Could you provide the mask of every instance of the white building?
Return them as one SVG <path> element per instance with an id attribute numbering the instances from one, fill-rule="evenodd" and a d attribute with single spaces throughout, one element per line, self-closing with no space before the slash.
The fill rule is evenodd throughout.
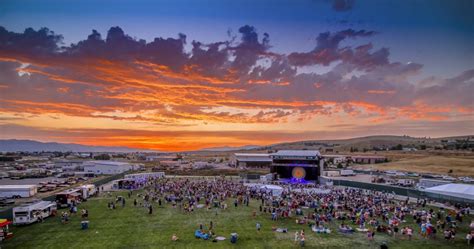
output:
<path id="1" fill-rule="evenodd" d="M 62 160 L 58 161 L 55 161 L 55 167 L 60 168 L 64 171 L 75 171 L 82 170 L 82 168 L 84 161 L 82 160 Z"/>
<path id="2" fill-rule="evenodd" d="M 94 173 L 97 175 L 104 174 L 109 175 L 114 174 L 118 174 L 135 169 L 134 165 L 131 164 L 127 162 L 107 161 L 97 160 L 99 161 L 90 161 L 84 162 L 84 172 L 87 172 Z"/>

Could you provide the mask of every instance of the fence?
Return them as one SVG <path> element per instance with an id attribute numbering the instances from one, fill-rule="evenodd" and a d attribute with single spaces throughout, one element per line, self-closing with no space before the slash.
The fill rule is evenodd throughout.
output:
<path id="1" fill-rule="evenodd" d="M 93 184 L 97 187 L 112 181 L 115 180 L 123 178 L 125 174 L 129 173 L 127 172 L 119 174 L 110 176 L 109 176 L 99 180 L 92 183 Z M 11 208 L 10 208 L 0 211 L 0 218 L 3 219 L 7 219 L 11 220 L 13 217 L 12 211 L 13 207 Z M 56 195 L 57 194 L 52 194 L 43 198 L 42 199 L 42 200 L 47 201 L 55 201 Z"/>
<path id="2" fill-rule="evenodd" d="M 372 183 L 360 182 L 348 180 L 332 179 L 333 185 L 337 185 L 364 189 L 378 191 L 388 193 L 393 193 L 397 195 L 405 196 L 415 198 L 424 198 L 436 201 L 442 203 L 448 202 L 453 203 L 458 203 L 465 204 L 474 205 L 474 201 L 468 199 L 460 198 L 438 194 L 430 193 L 414 189 L 407 188 L 395 186 L 385 185 Z"/>

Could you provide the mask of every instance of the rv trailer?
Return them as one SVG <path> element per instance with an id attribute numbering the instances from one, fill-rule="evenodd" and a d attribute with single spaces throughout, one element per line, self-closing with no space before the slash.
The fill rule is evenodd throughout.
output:
<path id="1" fill-rule="evenodd" d="M 26 224 L 30 224 L 38 221 L 48 217 L 55 214 L 57 209 L 56 203 L 49 201 L 39 201 L 37 202 L 24 204 L 13 208 L 13 224 L 18 225 Z"/>

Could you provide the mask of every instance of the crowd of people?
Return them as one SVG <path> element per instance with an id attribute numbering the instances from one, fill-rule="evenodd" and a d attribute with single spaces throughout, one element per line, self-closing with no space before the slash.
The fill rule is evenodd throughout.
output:
<path id="1" fill-rule="evenodd" d="M 306 225 L 313 231 L 317 232 L 330 233 L 329 225 L 336 224 L 339 233 L 366 232 L 368 240 L 373 240 L 377 233 L 382 233 L 401 239 L 411 240 L 415 233 L 424 239 L 436 239 L 440 233 L 450 242 L 457 236 L 458 228 L 465 223 L 465 217 L 469 217 L 471 208 L 458 206 L 454 209 L 432 208 L 423 200 L 416 202 L 398 199 L 392 194 L 359 189 L 327 186 L 320 186 L 312 184 L 279 184 L 282 189 L 281 194 L 275 194 L 274 190 L 255 185 L 246 185 L 240 182 L 229 180 L 225 178 L 216 178 L 211 180 L 203 179 L 175 178 L 148 179 L 142 183 L 145 190 L 135 193 L 130 191 L 128 196 L 133 199 L 134 207 L 147 207 L 149 215 L 153 214 L 153 205 L 161 206 L 166 204 L 185 213 L 193 213 L 197 208 L 214 209 L 216 217 L 221 210 L 228 209 L 227 203 L 231 203 L 233 209 L 242 206 L 248 206 L 252 202 L 256 202 L 259 210 L 253 210 L 251 215 L 255 217 L 257 213 L 274 221 L 281 219 L 294 219 L 296 224 Z M 211 221 L 209 226 L 205 231 L 201 223 L 199 229 L 200 233 L 209 235 L 210 240 L 215 236 L 214 228 Z M 295 241 L 304 247 L 305 241 L 304 228 L 295 233 Z M 465 239 L 471 243 L 474 232 L 474 220 Z M 114 202 L 109 203 L 109 208 L 113 208 L 120 202 L 117 198 Z M 261 230 L 261 224 L 257 222 L 257 231 Z M 173 241 L 178 239 L 175 233 Z M 126 205 L 123 198 L 122 205 Z"/>

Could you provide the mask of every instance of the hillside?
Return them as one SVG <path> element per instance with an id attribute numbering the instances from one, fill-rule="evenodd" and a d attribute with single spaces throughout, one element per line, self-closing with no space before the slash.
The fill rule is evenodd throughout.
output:
<path id="1" fill-rule="evenodd" d="M 356 150 L 361 153 L 364 149 L 371 150 L 375 148 L 382 150 L 388 149 L 401 144 L 404 147 L 412 147 L 416 148 L 423 144 L 428 147 L 442 146 L 442 140 L 448 140 L 465 139 L 469 138 L 473 139 L 474 137 L 470 135 L 466 136 L 455 137 L 429 138 L 424 137 L 420 138 L 405 136 L 395 136 L 385 135 L 383 136 L 371 136 L 347 139 L 325 140 L 313 140 L 292 142 L 276 144 L 253 149 L 253 151 L 278 150 L 285 149 L 298 149 L 319 150 L 322 152 L 350 152 L 351 150 Z"/>

